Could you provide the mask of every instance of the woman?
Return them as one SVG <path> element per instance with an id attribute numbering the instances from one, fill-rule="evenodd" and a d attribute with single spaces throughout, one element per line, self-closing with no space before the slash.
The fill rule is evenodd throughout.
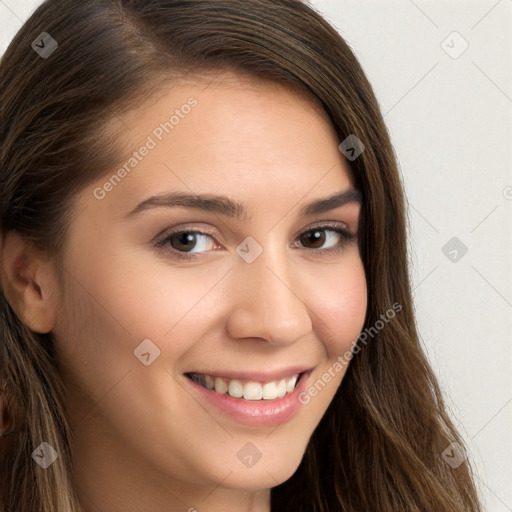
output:
<path id="1" fill-rule="evenodd" d="M 3 432 L 15 431 L 2 437 L 2 512 L 33 510 L 48 512 L 131 511 L 384 511 L 475 512 L 481 510 L 463 444 L 446 411 L 438 384 L 417 339 L 408 272 L 404 199 L 393 150 L 372 89 L 351 50 L 336 31 L 307 4 L 294 0 L 86 0 L 48 1 L 38 8 L 14 39 L 0 63 L 1 132 L 2 332 Z M 447 464 L 446 449 L 460 462 Z"/>

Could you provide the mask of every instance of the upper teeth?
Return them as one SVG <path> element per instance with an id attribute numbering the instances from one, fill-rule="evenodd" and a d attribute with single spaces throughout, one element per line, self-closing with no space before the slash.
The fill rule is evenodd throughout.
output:
<path id="1" fill-rule="evenodd" d="M 237 398 L 243 398 L 247 400 L 273 400 L 277 398 L 281 398 L 294 390 L 299 374 L 295 374 L 289 378 L 263 383 L 252 381 L 244 383 L 236 379 L 228 379 L 220 377 L 212 377 L 208 375 L 195 374 L 191 374 L 191 377 L 208 389 L 213 390 L 222 394 L 228 393 L 231 396 Z"/>

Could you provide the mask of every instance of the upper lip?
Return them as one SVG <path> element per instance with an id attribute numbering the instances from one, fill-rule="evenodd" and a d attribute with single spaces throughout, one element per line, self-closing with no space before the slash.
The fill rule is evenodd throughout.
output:
<path id="1" fill-rule="evenodd" d="M 229 370 L 196 370 L 184 373 L 186 374 L 193 374 L 191 373 L 206 375 L 213 377 L 222 377 L 230 380 L 235 379 L 250 381 L 263 381 L 265 382 L 277 380 L 290 377 L 296 374 L 300 374 L 304 372 L 308 372 L 312 370 L 312 368 L 307 366 L 294 366 L 280 369 L 268 371 L 270 370 L 245 371 L 239 370 L 235 371 Z"/>

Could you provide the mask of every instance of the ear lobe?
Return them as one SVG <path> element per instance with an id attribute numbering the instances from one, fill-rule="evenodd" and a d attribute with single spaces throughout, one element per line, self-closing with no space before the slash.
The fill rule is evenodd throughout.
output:
<path id="1" fill-rule="evenodd" d="M 30 249 L 29 245 L 17 232 L 11 231 L 6 233 L 0 246 L 1 250 L 1 258 L 2 288 L 7 299 L 22 322 L 34 332 L 47 333 L 52 330 L 55 322 L 56 302 L 56 293 L 55 285 L 56 281 L 49 261 L 43 258 Z"/>

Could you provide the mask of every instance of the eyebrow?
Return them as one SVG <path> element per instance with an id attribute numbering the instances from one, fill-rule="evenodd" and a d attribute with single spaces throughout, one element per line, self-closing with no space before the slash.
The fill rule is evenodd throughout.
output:
<path id="1" fill-rule="evenodd" d="M 209 194 L 204 194 L 200 195 L 183 192 L 173 192 L 152 196 L 138 204 L 136 208 L 127 214 L 124 218 L 131 218 L 143 211 L 160 207 L 183 207 L 197 209 L 225 215 L 240 220 L 250 220 L 247 216 L 247 211 L 243 203 L 224 196 Z M 324 213 L 352 202 L 362 204 L 362 195 L 360 191 L 351 187 L 350 189 L 338 192 L 328 197 L 315 200 L 303 206 L 299 213 L 302 216 L 309 216 Z"/>

